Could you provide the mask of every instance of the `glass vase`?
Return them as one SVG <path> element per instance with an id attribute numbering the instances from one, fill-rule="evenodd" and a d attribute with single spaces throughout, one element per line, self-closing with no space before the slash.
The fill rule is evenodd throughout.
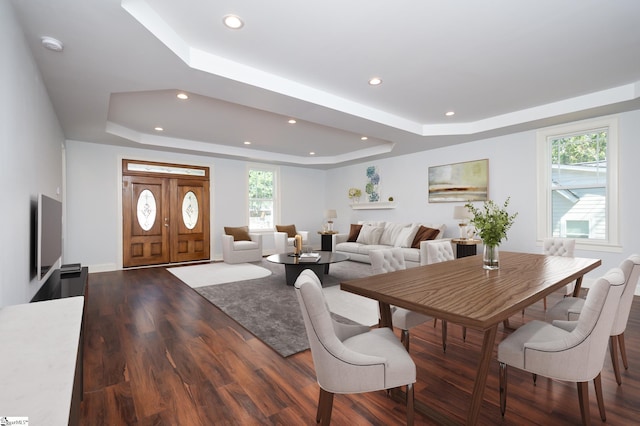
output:
<path id="1" fill-rule="evenodd" d="M 485 245 L 483 251 L 483 268 L 490 270 L 495 270 L 499 269 L 499 253 L 498 246 Z"/>

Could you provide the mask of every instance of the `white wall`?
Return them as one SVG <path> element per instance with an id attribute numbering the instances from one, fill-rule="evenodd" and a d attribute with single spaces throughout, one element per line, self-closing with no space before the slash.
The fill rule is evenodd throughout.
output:
<path id="1" fill-rule="evenodd" d="M 519 214 L 501 249 L 528 252 L 541 252 L 541 246 L 536 241 L 536 131 L 530 131 L 383 160 L 361 162 L 361 164 L 329 170 L 327 174 L 327 204 L 335 207 L 338 211 L 337 228 L 344 232 L 348 231 L 350 223 L 354 223 L 358 220 L 372 219 L 412 222 L 418 221 L 440 223 L 444 222 L 447 226 L 445 237 L 458 237 L 457 221 L 453 220 L 453 206 L 463 203 L 428 203 L 427 189 L 428 167 L 452 163 L 489 158 L 489 197 L 500 203 L 510 196 L 511 200 L 509 211 Z M 640 209 L 637 184 L 640 180 L 640 168 L 637 163 L 640 158 L 640 111 L 633 111 L 619 115 L 620 163 L 620 205 L 621 253 L 579 250 L 575 252 L 577 256 L 602 259 L 602 266 L 588 275 L 592 278 L 602 275 L 608 268 L 616 266 L 632 253 L 640 253 L 640 229 L 637 225 L 637 213 Z M 399 206 L 393 210 L 352 210 L 349 206 L 348 187 L 358 187 L 364 190 L 366 179 L 366 167 L 373 165 L 380 167 L 382 200 L 392 196 Z"/>
<path id="2" fill-rule="evenodd" d="M 64 138 L 39 73 L 9 2 L 0 2 L 0 33 L 5 41 L 0 47 L 0 89 L 0 177 L 3 184 L 2 207 L 0 211 L 0 222 L 3 226 L 1 235 L 0 252 L 0 306 L 29 302 L 42 283 L 35 277 L 34 264 L 35 229 L 32 229 L 32 217 L 39 192 L 62 201 L 61 195 L 57 195 L 58 187 L 62 192 L 62 148 Z"/>
<path id="3" fill-rule="evenodd" d="M 83 263 L 92 272 L 116 269 L 122 265 L 121 234 L 120 164 L 123 158 L 197 165 L 210 167 L 211 179 L 211 205 L 212 259 L 222 259 L 220 238 L 223 226 L 242 226 L 247 224 L 246 176 L 248 162 L 242 161 L 163 152 L 140 149 L 107 146 L 77 141 L 67 141 L 67 200 L 68 224 L 65 263 Z M 286 166 L 280 166 L 281 224 L 295 224 L 298 229 L 310 231 L 311 244 L 320 246 L 320 240 L 316 231 L 321 229 L 323 212 L 325 208 L 325 171 Z M 266 233 L 263 238 L 265 252 L 273 251 L 273 233 Z"/>
<path id="4" fill-rule="evenodd" d="M 502 248 L 508 250 L 539 252 L 541 248 L 535 239 L 535 207 L 536 173 L 535 155 L 536 133 L 531 131 L 421 153 L 322 171 L 286 166 L 281 167 L 281 188 L 282 224 L 296 223 L 298 229 L 311 231 L 312 244 L 319 246 L 317 231 L 323 223 L 323 211 L 327 208 L 337 208 L 336 229 L 346 233 L 350 224 L 361 219 L 376 219 L 400 221 L 443 222 L 447 224 L 446 237 L 457 237 L 457 224 L 452 218 L 454 203 L 427 203 L 427 175 L 429 166 L 485 158 L 489 159 L 489 195 L 499 203 L 511 195 L 510 211 L 518 211 L 519 216 Z M 212 258 L 219 259 L 221 255 L 220 237 L 222 226 L 242 225 L 246 216 L 246 170 L 248 162 L 129 148 L 105 146 L 83 142 L 67 141 L 67 201 L 68 223 L 65 263 L 79 262 L 90 267 L 93 272 L 118 268 L 121 263 L 119 180 L 119 165 L 122 158 L 130 158 L 209 166 L 211 170 L 212 212 Z M 640 145 L 635 142 L 640 136 L 640 110 L 620 115 L 621 159 L 620 163 L 621 193 L 632 192 L 640 173 L 634 162 L 640 153 Z M 631 253 L 639 252 L 640 231 L 635 227 L 633 211 L 637 211 L 639 203 L 633 195 L 621 198 L 622 253 L 579 251 L 578 256 L 602 258 L 604 265 L 591 275 L 597 276 Z M 391 210 L 351 210 L 347 196 L 348 188 L 352 186 L 363 188 L 366 181 L 365 171 L 368 165 L 378 165 L 381 175 L 381 193 L 384 200 L 393 195 L 399 206 Z M 265 235 L 265 250 L 270 250 L 273 245 L 271 235 Z"/>
<path id="5" fill-rule="evenodd" d="M 211 166 L 213 258 L 220 258 L 221 250 L 219 239 L 223 225 L 241 225 L 246 211 L 245 188 L 246 162 L 70 141 L 66 141 L 66 189 L 62 186 L 63 166 L 61 146 L 65 141 L 40 76 L 9 3 L 0 1 L 0 32 L 6 41 L 0 47 L 0 88 L 3 95 L 0 102 L 0 174 L 5 185 L 0 221 L 4 225 L 0 256 L 0 306 L 27 302 L 41 286 L 33 270 L 33 211 L 38 192 L 62 200 L 58 187 L 66 191 L 65 202 L 66 224 L 64 263 L 80 262 L 94 271 L 112 269 L 121 263 L 121 243 L 119 162 L 122 157 Z M 312 244 L 319 246 L 317 231 L 322 226 L 324 209 L 335 208 L 339 213 L 334 227 L 346 233 L 350 224 L 360 219 L 443 222 L 449 227 L 446 236 L 456 237 L 457 227 L 452 217 L 454 203 L 428 204 L 427 199 L 427 171 L 430 166 L 485 158 L 489 159 L 490 178 L 489 191 L 491 198 L 501 202 L 508 196 L 512 197 L 511 209 L 520 213 L 503 246 L 504 250 L 541 251 L 535 240 L 535 193 L 536 187 L 535 132 L 531 131 L 379 161 L 365 161 L 361 164 L 324 171 L 285 166 L 281 166 L 281 224 L 295 223 L 298 229 L 311 231 Z M 640 156 L 640 111 L 620 114 L 620 204 L 621 253 L 578 251 L 577 256 L 602 258 L 604 265 L 591 275 L 599 275 L 632 253 L 640 253 L 640 230 L 636 225 L 640 202 L 636 189 L 640 176 L 637 160 Z M 365 187 L 365 168 L 373 164 L 380 168 L 382 198 L 394 196 L 399 208 L 392 210 L 353 210 L 348 206 L 347 189 L 352 186 Z M 272 239 L 267 236 L 264 243 L 268 251 L 272 246 Z"/>

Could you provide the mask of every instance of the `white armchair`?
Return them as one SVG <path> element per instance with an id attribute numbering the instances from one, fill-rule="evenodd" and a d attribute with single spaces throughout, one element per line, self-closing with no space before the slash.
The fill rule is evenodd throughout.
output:
<path id="1" fill-rule="evenodd" d="M 618 268 L 613 268 L 603 277 L 598 280 L 588 293 L 583 309 L 578 321 L 556 321 L 552 324 L 534 320 L 517 329 L 499 344 L 498 351 L 501 413 L 504 417 L 506 407 L 507 375 L 507 364 L 538 376 L 538 374 L 552 379 L 577 382 L 579 402 L 583 424 L 590 424 L 588 389 L 588 381 L 593 380 L 601 419 L 606 420 L 601 383 L 601 372 L 606 354 L 608 340 L 624 288 L 625 279 L 622 271 Z"/>
<path id="2" fill-rule="evenodd" d="M 279 254 L 282 253 L 289 253 L 294 251 L 294 247 L 295 235 L 297 234 L 301 236 L 303 245 L 307 245 L 309 232 L 307 231 L 297 231 L 294 225 L 283 226 L 277 225 L 274 234 L 274 240 L 275 252 Z"/>
<path id="3" fill-rule="evenodd" d="M 414 418 L 414 402 L 413 385 L 416 380 L 416 368 L 413 361 L 392 330 L 386 327 L 371 329 L 367 326 L 342 324 L 332 319 L 324 297 L 319 279 L 311 270 L 304 270 L 298 277 L 295 284 L 295 289 L 302 313 L 309 342 L 320 391 L 316 422 L 326 426 L 330 423 L 334 393 L 361 393 L 389 389 L 407 385 L 406 409 L 408 425 L 412 425 Z"/>
<path id="4" fill-rule="evenodd" d="M 235 228 L 225 227 L 222 237 L 223 259 L 225 263 L 235 264 L 240 263 L 262 261 L 262 234 L 249 233 L 247 227 L 239 227 Z"/>

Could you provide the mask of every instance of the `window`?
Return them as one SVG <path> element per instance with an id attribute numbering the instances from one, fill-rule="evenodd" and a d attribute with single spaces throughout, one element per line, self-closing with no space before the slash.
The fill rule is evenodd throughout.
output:
<path id="1" fill-rule="evenodd" d="M 592 120 L 541 130 L 537 134 L 538 154 L 538 240 L 548 237 L 577 238 L 576 242 L 580 249 L 619 250 L 618 246 L 617 151 L 617 121 L 614 117 L 606 119 Z"/>
<path id="2" fill-rule="evenodd" d="M 249 166 L 248 173 L 249 228 L 253 231 L 270 231 L 274 229 L 277 216 L 277 209 L 278 205 L 276 196 L 277 192 L 277 168 L 272 168 L 265 166 Z"/>

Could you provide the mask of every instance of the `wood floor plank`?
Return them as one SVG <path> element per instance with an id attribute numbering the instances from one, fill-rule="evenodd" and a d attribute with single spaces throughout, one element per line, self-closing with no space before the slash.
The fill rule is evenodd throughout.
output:
<path id="1" fill-rule="evenodd" d="M 161 267 L 90 274 L 86 313 L 84 357 L 84 399 L 82 405 L 82 425 L 210 425 L 315 424 L 318 391 L 311 354 L 307 351 L 284 358 Z M 415 388 L 416 398 L 454 423 L 463 424 L 469 406 L 483 334 L 469 328 L 466 341 L 462 340 L 460 326 L 449 324 L 447 352 L 442 352 L 441 327 L 428 323 L 411 330 L 411 353 L 419 372 Z M 494 349 L 479 419 L 480 425 L 572 425 L 581 423 L 576 385 L 539 377 L 535 386 L 530 374 L 511 368 L 508 377 L 507 411 L 504 419 L 499 415 L 498 368 Z M 609 426 L 635 424 L 640 417 L 640 300 L 636 297 L 625 336 L 630 368 L 622 371 L 622 386 L 616 384 L 611 361 L 607 355 L 602 376 L 603 393 Z M 385 391 L 356 395 L 335 395 L 333 418 L 334 425 L 401 425 L 406 421 L 404 405 L 387 396 Z M 541 302 L 526 309 L 524 317 L 517 315 L 509 320 L 515 327 L 531 320 L 545 318 Z M 589 385 L 589 404 L 593 423 L 600 422 L 592 383 Z M 417 414 L 415 424 L 430 425 L 439 423 Z M 547 298 L 550 307 L 561 297 L 558 293 Z M 496 341 L 500 341 L 511 332 L 500 329 Z"/>

